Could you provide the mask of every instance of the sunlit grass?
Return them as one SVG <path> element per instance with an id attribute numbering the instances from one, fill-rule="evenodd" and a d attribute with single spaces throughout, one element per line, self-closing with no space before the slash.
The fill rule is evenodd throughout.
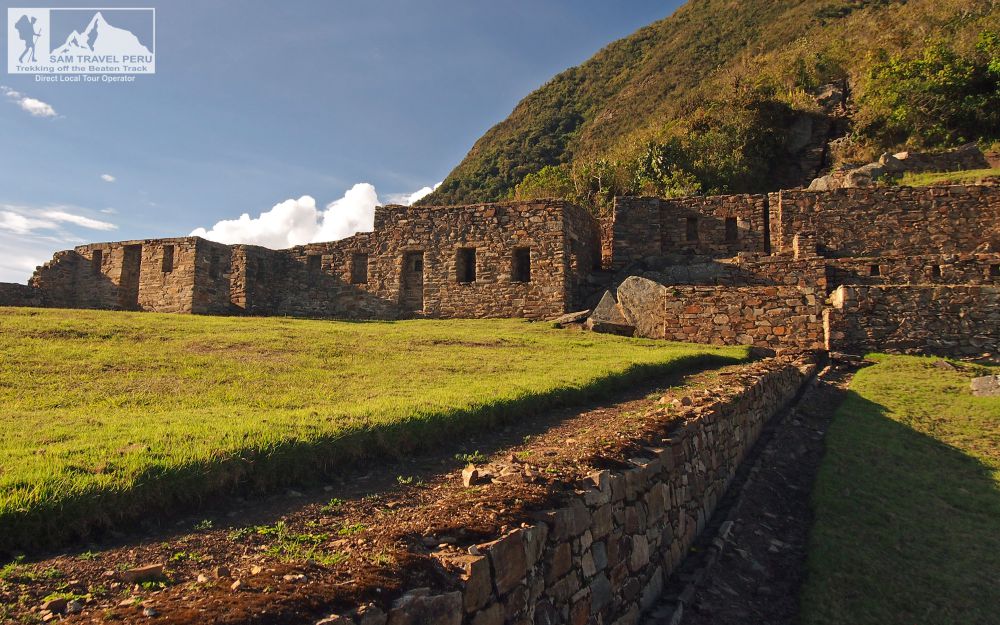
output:
<path id="1" fill-rule="evenodd" d="M 802 597 L 802 622 L 808 625 L 843 623 L 885 625 L 1000 623 L 1000 459 L 1000 397 L 974 397 L 968 390 L 972 371 L 958 372 L 933 366 L 936 359 L 876 355 L 877 365 L 859 372 L 829 431 L 826 452 L 814 493 L 816 520 L 811 537 L 808 574 Z"/>
<path id="2" fill-rule="evenodd" d="M 555 330 L 547 325 L 514 320 L 403 321 L 357 323 L 266 318 L 228 318 L 108 312 L 0 308 L 0 409 L 3 421 L 0 455 L 0 549 L 20 548 L 61 538 L 97 522 L 111 522 L 193 501 L 236 485 L 263 489 L 312 478 L 349 460 L 397 455 L 504 420 L 528 417 L 548 407 L 609 392 L 628 379 L 746 357 L 746 349 L 675 344 Z"/>
<path id="3" fill-rule="evenodd" d="M 901 186 L 921 187 L 942 184 L 978 184 L 989 178 L 1000 178 L 1000 167 L 991 169 L 984 169 L 950 172 L 906 173 L 900 178 L 897 184 Z"/>

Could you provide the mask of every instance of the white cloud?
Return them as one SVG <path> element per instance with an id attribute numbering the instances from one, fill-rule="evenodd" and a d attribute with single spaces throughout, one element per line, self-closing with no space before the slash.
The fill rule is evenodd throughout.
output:
<path id="1" fill-rule="evenodd" d="M 105 231 L 118 229 L 115 224 L 91 218 L 79 213 L 84 209 L 70 206 L 33 207 L 20 205 L 0 204 L 0 249 L 4 250 L 0 257 L 0 281 L 5 281 L 25 283 L 31 275 L 35 267 L 49 259 L 54 252 L 72 247 L 85 241 L 71 228 L 84 228 L 90 230 Z"/>
<path id="2" fill-rule="evenodd" d="M 11 100 L 20 106 L 21 109 L 36 117 L 56 117 L 57 113 L 51 105 L 35 98 L 29 97 L 17 91 L 5 86 L 0 85 L 0 90 Z"/>
<path id="3" fill-rule="evenodd" d="M 398 204 L 406 206 L 409 206 L 430 194 L 441 186 L 442 182 L 439 182 L 432 187 L 426 186 L 417 191 L 410 194 L 390 194 L 387 201 L 391 204 Z"/>
<path id="4" fill-rule="evenodd" d="M 63 224 L 69 224 L 93 230 L 107 231 L 118 229 L 115 224 L 90 218 L 70 211 L 73 207 L 56 206 L 44 208 L 35 208 L 23 206 L 4 204 L 0 204 L 0 229 L 16 234 L 30 234 L 40 230 L 60 230 Z"/>
<path id="5" fill-rule="evenodd" d="M 60 223 L 70 223 L 88 229 L 106 231 L 118 229 L 116 225 L 111 223 L 94 219 L 60 210 L 47 210 L 40 214 L 44 217 Z"/>
<path id="6" fill-rule="evenodd" d="M 104 174 L 99 177 L 104 181 L 109 183 L 113 183 L 116 181 L 116 177 L 110 174 Z"/>
<path id="7" fill-rule="evenodd" d="M 373 229 L 375 207 L 380 204 L 375 187 L 369 183 L 358 183 L 348 190 L 343 197 L 329 204 L 323 209 L 319 209 L 314 198 L 309 196 L 286 200 L 253 218 L 245 212 L 238 219 L 220 221 L 210 228 L 198 228 L 190 234 L 226 244 L 244 243 L 279 249 L 315 242 L 339 240 L 358 232 L 367 232 Z M 409 203 L 430 193 L 433 189 L 427 187 L 411 194 L 389 195 L 390 200 L 401 199 Z"/>

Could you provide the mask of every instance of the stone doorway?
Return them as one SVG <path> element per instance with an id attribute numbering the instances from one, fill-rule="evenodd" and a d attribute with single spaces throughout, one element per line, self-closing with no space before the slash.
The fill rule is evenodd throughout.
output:
<path id="1" fill-rule="evenodd" d="M 138 302 L 141 267 L 142 245 L 126 245 L 124 248 L 121 274 L 119 284 L 119 308 L 126 310 L 139 310 Z"/>
<path id="2" fill-rule="evenodd" d="M 423 312 L 424 304 L 423 286 L 424 282 L 424 251 L 415 251 L 404 253 L 401 277 L 400 306 L 404 311 L 413 312 Z"/>

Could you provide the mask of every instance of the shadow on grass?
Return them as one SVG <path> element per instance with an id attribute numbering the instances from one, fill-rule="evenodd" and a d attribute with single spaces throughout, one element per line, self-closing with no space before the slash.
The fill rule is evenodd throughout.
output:
<path id="1" fill-rule="evenodd" d="M 808 575 L 801 597 L 801 621 L 807 625 L 834 624 L 1000 623 L 1000 497 L 996 469 L 948 444 L 891 418 L 886 407 L 850 390 L 829 431 L 824 458 L 813 495 L 816 519 L 809 542 Z"/>
<path id="2" fill-rule="evenodd" d="M 33 553 L 83 539 L 108 529 L 133 527 L 136 521 L 171 517 L 198 507 L 211 498 L 235 494 L 265 494 L 286 486 L 316 483 L 367 460 L 375 465 L 434 448 L 454 446 L 471 434 L 513 423 L 523 424 L 553 409 L 580 405 L 627 393 L 630 388 L 654 381 L 673 384 L 684 375 L 739 363 L 740 359 L 710 354 L 683 357 L 661 365 L 635 365 L 620 373 L 595 380 L 586 386 L 559 388 L 547 392 L 450 411 L 356 429 L 311 441 L 286 441 L 265 450 L 247 449 L 231 457 L 167 468 L 151 467 L 138 478 L 136 486 L 126 491 L 92 490 L 0 516 L 0 554 Z M 533 434 L 552 425 L 553 419 L 540 419 Z M 492 452 L 489 444 L 479 446 L 484 453 Z"/>

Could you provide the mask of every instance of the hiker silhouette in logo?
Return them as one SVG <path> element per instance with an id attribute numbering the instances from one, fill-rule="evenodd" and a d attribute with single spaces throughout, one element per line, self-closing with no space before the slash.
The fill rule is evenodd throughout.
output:
<path id="1" fill-rule="evenodd" d="M 36 38 L 42 36 L 40 31 L 36 33 L 34 29 L 37 18 L 33 17 L 29 19 L 27 15 L 22 15 L 16 23 L 15 27 L 18 32 L 20 38 L 25 44 L 25 48 L 19 58 L 19 62 L 23 62 L 25 56 L 30 50 L 31 56 L 31 62 L 37 62 L 35 55 Z"/>

